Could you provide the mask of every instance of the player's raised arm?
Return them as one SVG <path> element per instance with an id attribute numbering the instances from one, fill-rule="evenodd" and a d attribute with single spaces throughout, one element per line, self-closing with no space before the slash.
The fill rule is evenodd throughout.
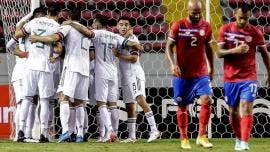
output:
<path id="1" fill-rule="evenodd" d="M 66 21 L 62 24 L 67 25 L 69 25 L 76 29 L 77 30 L 84 35 L 90 38 L 94 37 L 94 32 L 83 26 L 77 23 L 70 20 Z"/>
<path id="2" fill-rule="evenodd" d="M 267 84 L 269 88 L 270 84 L 270 56 L 265 45 L 264 46 L 260 46 L 258 47 L 258 51 L 260 52 L 264 63 L 267 71 L 268 76 L 267 74 L 267 77 L 266 84 Z"/>

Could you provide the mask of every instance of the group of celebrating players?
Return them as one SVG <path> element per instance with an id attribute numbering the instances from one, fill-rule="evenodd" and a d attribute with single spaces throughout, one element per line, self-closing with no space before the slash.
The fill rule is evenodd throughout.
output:
<path id="1" fill-rule="evenodd" d="M 48 142 L 48 129 L 52 120 L 53 102 L 58 99 L 60 106 L 60 116 L 62 132 L 58 142 L 68 141 L 76 133 L 74 141 L 79 142 L 87 141 L 86 135 L 88 128 L 88 116 L 84 106 L 89 102 L 97 107 L 96 116 L 100 137 L 97 142 L 115 141 L 117 137 L 119 118 L 117 106 L 118 94 L 118 70 L 117 59 L 119 59 L 119 69 L 121 77 L 121 86 L 123 94 L 123 101 L 127 107 L 129 137 L 121 142 L 136 142 L 136 103 L 142 107 L 151 129 L 150 136 L 147 142 L 151 142 L 160 137 L 160 133 L 157 128 L 153 113 L 146 101 L 145 88 L 145 75 L 139 61 L 140 54 L 144 49 L 132 31 L 130 19 L 126 17 L 120 17 L 117 24 L 118 34 L 107 31 L 108 19 L 100 14 L 94 18 L 92 29 L 87 28 L 79 23 L 81 12 L 77 9 L 72 10 L 70 18 L 61 25 L 57 22 L 60 10 L 54 6 L 50 6 L 46 12 L 42 6 L 24 17 L 17 23 L 14 38 L 8 42 L 7 48 L 17 56 L 12 78 L 17 104 L 17 109 L 15 118 L 16 130 L 16 141 L 21 142 L 31 139 L 35 109 L 38 99 L 40 103 L 40 142 Z M 196 96 L 200 97 L 201 107 L 199 117 L 199 129 L 196 144 L 209 148 L 213 147 L 206 135 L 206 129 L 211 113 L 212 92 L 211 83 L 214 73 L 214 51 L 219 58 L 224 58 L 224 83 L 225 101 L 229 105 L 230 117 L 230 123 L 236 138 L 235 150 L 249 150 L 248 144 L 253 124 L 252 105 L 256 97 L 257 89 L 255 58 L 256 50 L 261 53 L 268 75 L 267 82 L 269 86 L 270 79 L 270 59 L 265 44 L 262 32 L 255 27 L 248 23 L 251 12 L 248 5 L 242 5 L 235 10 L 235 21 L 221 27 L 218 39 L 218 49 L 213 51 L 211 46 L 212 32 L 211 25 L 202 19 L 202 0 L 190 0 L 187 5 L 188 17 L 177 21 L 173 23 L 167 40 L 166 51 L 166 56 L 170 64 L 173 77 L 174 101 L 178 106 L 177 115 L 177 120 L 181 141 L 181 149 L 191 149 L 187 133 L 188 127 L 188 105 L 192 103 Z M 176 51 L 172 50 L 176 45 Z"/>

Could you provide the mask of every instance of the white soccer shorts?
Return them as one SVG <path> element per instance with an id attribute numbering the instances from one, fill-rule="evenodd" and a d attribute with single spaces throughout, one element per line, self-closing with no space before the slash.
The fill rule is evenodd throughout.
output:
<path id="1" fill-rule="evenodd" d="M 118 85 L 118 81 L 116 77 L 114 80 L 110 80 L 101 78 L 95 77 L 95 98 L 97 101 L 106 102 L 108 101 L 115 102 L 118 100 L 118 94 L 119 90 Z"/>
<path id="2" fill-rule="evenodd" d="M 87 76 L 81 75 L 81 74 L 77 72 L 73 72 L 68 70 L 63 70 L 60 81 L 59 86 L 57 92 L 63 92 L 63 94 L 68 96 L 71 98 L 82 100 L 88 100 L 88 95 L 89 77 Z"/>
<path id="3" fill-rule="evenodd" d="M 55 90 L 54 89 L 53 77 L 53 73 L 48 72 L 31 70 L 27 70 L 26 73 L 25 77 L 23 80 L 23 95 L 26 96 L 33 96 L 37 94 L 38 91 L 40 98 L 48 98 L 54 95 Z"/>
<path id="4" fill-rule="evenodd" d="M 126 103 L 132 103 L 136 102 L 136 97 L 140 95 L 146 96 L 145 95 L 145 81 L 139 79 L 139 78 L 135 78 L 137 79 L 131 82 L 127 85 L 123 85 L 122 87 L 123 97 L 123 102 Z"/>

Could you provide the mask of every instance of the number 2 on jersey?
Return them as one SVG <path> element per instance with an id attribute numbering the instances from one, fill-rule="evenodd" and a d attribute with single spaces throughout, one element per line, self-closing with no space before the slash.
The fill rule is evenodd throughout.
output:
<path id="1" fill-rule="evenodd" d="M 189 45 L 193 46 L 197 46 L 197 42 L 196 44 L 197 40 L 197 37 L 193 36 L 191 38 L 191 44 Z"/>
<path id="2" fill-rule="evenodd" d="M 106 44 L 108 43 L 102 43 L 100 44 L 104 46 L 104 62 L 106 62 L 106 52 L 108 48 L 108 51 L 112 51 L 113 46 L 114 45 L 110 43 Z"/>
<path id="3" fill-rule="evenodd" d="M 38 33 L 34 33 L 39 36 L 40 36 L 47 31 L 45 30 L 47 29 L 38 29 Z M 39 41 L 36 45 L 37 49 L 38 48 L 44 49 L 44 43 L 40 42 Z"/>

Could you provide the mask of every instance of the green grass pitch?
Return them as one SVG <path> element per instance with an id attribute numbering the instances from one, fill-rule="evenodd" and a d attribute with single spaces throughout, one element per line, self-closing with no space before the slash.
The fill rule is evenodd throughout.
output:
<path id="1" fill-rule="evenodd" d="M 91 140 L 87 143 L 44 143 L 46 144 L 38 143 L 18 143 L 8 140 L 0 140 L 0 152 L 85 152 L 129 152 L 180 152 L 184 151 L 201 152 L 234 152 L 234 139 L 230 139 L 209 139 L 214 144 L 214 148 L 210 149 L 205 149 L 195 144 L 195 140 L 193 139 L 190 141 L 192 148 L 191 150 L 182 150 L 180 147 L 180 140 L 176 139 L 159 139 L 152 143 L 147 143 L 146 140 L 140 140 L 135 143 L 118 143 L 120 142 L 112 143 L 94 143 L 94 140 Z M 250 152 L 270 152 L 270 138 L 252 138 L 250 144 L 250 148 L 251 148 Z"/>

